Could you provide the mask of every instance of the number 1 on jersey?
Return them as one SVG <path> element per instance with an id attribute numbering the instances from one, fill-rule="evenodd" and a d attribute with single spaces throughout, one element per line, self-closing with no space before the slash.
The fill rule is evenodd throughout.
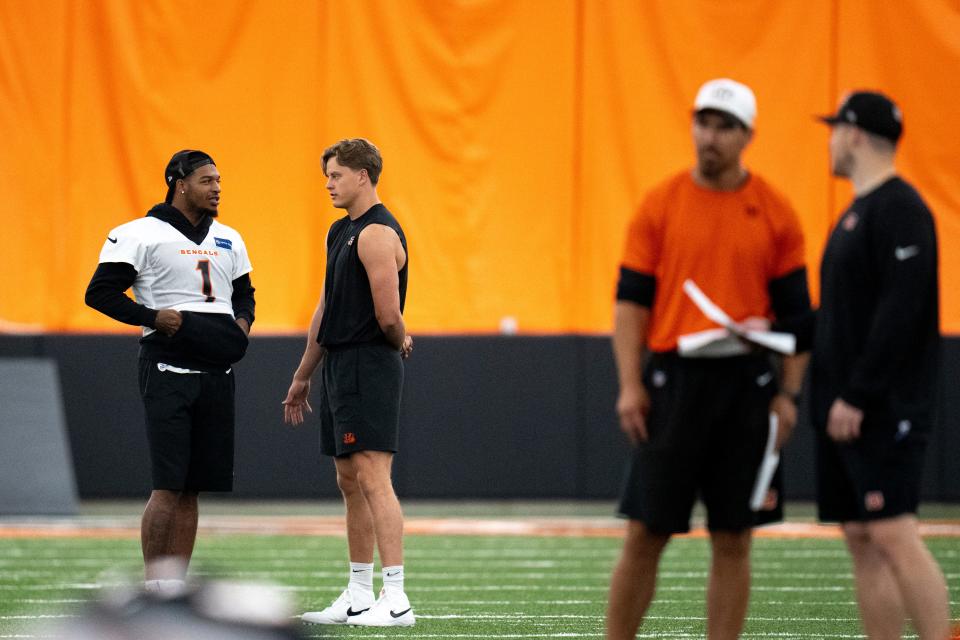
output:
<path id="1" fill-rule="evenodd" d="M 213 302 L 217 299 L 212 294 L 212 284 L 210 274 L 209 260 L 198 260 L 196 269 L 201 272 L 202 280 L 202 292 L 204 296 L 206 296 L 205 302 Z"/>

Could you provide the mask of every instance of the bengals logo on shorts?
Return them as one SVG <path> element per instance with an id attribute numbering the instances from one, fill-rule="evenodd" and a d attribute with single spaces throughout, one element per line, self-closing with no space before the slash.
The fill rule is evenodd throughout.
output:
<path id="1" fill-rule="evenodd" d="M 761 510 L 766 511 L 771 511 L 777 508 L 779 501 L 778 490 L 770 488 L 768 491 L 764 499 Z"/>
<path id="2" fill-rule="evenodd" d="M 866 492 L 864 499 L 865 507 L 867 511 L 873 512 L 882 510 L 885 503 L 883 492 L 878 490 Z"/>
<path id="3" fill-rule="evenodd" d="M 348 445 L 356 443 L 356 435 L 352 432 L 346 432 L 343 436 L 343 444 Z"/>

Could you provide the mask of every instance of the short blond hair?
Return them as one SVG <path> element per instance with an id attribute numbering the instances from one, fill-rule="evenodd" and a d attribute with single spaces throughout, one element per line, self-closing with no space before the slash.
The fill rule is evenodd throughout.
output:
<path id="1" fill-rule="evenodd" d="M 377 185 L 383 164 L 379 149 L 368 140 L 361 138 L 344 139 L 327 148 L 324 152 L 322 158 L 322 168 L 325 176 L 327 173 L 327 164 L 330 158 L 335 157 L 339 164 L 357 171 L 365 169 L 372 184 Z"/>

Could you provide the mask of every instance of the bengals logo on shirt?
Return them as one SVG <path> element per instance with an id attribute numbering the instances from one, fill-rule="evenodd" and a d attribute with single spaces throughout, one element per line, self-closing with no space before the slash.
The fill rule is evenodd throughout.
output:
<path id="1" fill-rule="evenodd" d="M 844 218 L 842 222 L 842 226 L 845 231 L 851 231 L 855 229 L 859 221 L 859 215 L 854 211 L 850 211 Z"/>

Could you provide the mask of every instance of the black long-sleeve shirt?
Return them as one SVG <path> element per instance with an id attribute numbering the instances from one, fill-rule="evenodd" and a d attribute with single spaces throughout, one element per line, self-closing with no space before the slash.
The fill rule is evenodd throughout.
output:
<path id="1" fill-rule="evenodd" d="M 830 407 L 838 397 L 866 412 L 929 422 L 934 400 L 940 337 L 937 240 L 933 217 L 915 188 L 896 176 L 870 192 L 854 200 L 833 231 L 825 249 L 821 269 L 821 302 L 817 318 L 812 364 L 813 421 L 817 426 L 825 427 Z"/>

